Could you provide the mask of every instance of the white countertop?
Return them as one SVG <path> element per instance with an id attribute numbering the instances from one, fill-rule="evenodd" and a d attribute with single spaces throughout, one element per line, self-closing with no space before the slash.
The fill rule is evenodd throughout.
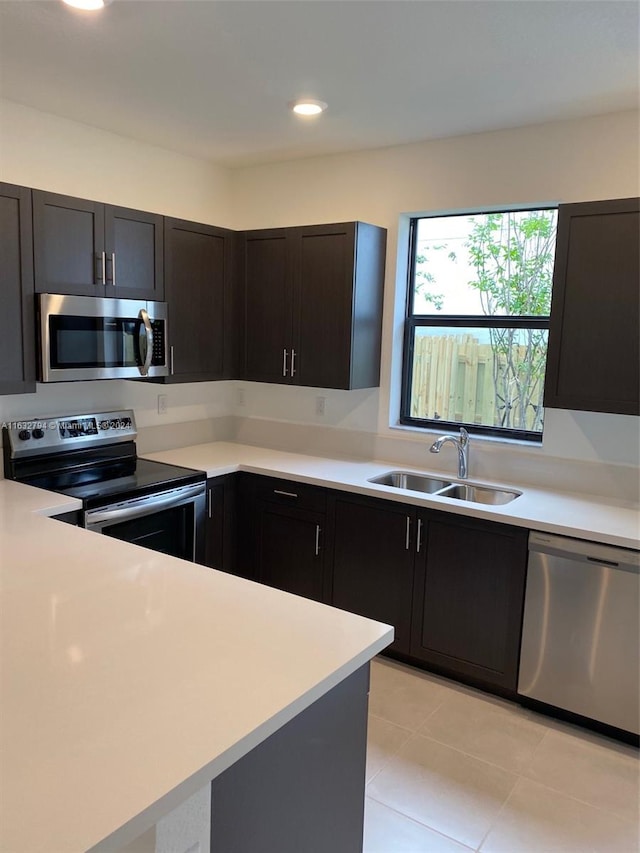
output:
<path id="1" fill-rule="evenodd" d="M 197 566 L 44 517 L 79 508 L 78 501 L 8 481 L 0 481 L 0 853 L 65 853 L 119 849 L 392 642 L 392 630 L 386 626 L 220 572 Z"/>
<path id="2" fill-rule="evenodd" d="M 369 479 L 390 470 L 419 470 L 384 461 L 358 461 L 309 456 L 227 442 L 215 442 L 150 454 L 146 458 L 205 471 L 211 477 L 240 470 L 308 483 L 474 517 L 487 519 L 542 531 L 635 549 L 640 549 L 640 512 L 638 506 L 594 496 L 586 496 L 520 485 L 516 483 L 501 483 L 484 480 L 489 485 L 511 488 L 523 492 L 516 500 L 501 506 L 475 504 L 444 497 L 397 489 L 370 483 Z M 435 477 L 456 480 L 440 471 L 425 471 Z"/>

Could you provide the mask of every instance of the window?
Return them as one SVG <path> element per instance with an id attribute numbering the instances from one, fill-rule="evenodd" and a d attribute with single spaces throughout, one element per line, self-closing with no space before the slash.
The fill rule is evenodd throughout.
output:
<path id="1" fill-rule="evenodd" d="M 557 221 L 557 209 L 540 209 L 416 218 L 411 221 L 411 257 L 406 318 L 401 423 L 433 428 L 465 427 L 475 433 L 541 440 L 543 423 L 543 395 Z"/>

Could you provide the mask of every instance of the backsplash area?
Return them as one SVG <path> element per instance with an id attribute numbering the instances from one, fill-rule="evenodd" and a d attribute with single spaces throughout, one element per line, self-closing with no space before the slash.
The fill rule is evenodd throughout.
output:
<path id="1" fill-rule="evenodd" d="M 235 383 L 225 382 L 165 385 L 144 381 L 104 381 L 46 384 L 38 384 L 36 394 L 0 396 L 0 422 L 133 408 L 139 433 L 138 450 L 142 453 L 216 440 L 231 440 L 233 436 L 233 419 L 230 414 Z M 158 398 L 161 394 L 166 400 L 166 413 L 159 414 Z"/>
<path id="2" fill-rule="evenodd" d="M 541 448 L 471 437 L 469 479 L 488 480 L 515 486 L 537 486 L 557 491 L 596 495 L 627 503 L 640 501 L 640 484 L 637 465 L 552 456 Z M 311 455 L 386 460 L 390 465 L 443 472 L 455 478 L 457 465 L 455 450 L 430 455 L 429 447 L 436 437 L 435 433 L 422 435 L 402 430 L 390 430 L 385 434 L 256 418 L 236 417 L 233 431 L 233 441 Z"/>
<path id="3" fill-rule="evenodd" d="M 405 428 L 378 427 L 379 390 L 344 392 L 307 388 L 293 388 L 236 381 L 165 385 L 145 381 L 109 381 L 37 385 L 37 394 L 0 396 L 0 421 L 132 408 L 136 415 L 139 453 L 149 453 L 198 443 L 225 440 L 314 455 L 386 460 L 395 465 L 455 474 L 455 453 L 431 454 L 427 453 L 436 433 L 421 434 Z M 640 421 L 637 417 L 547 410 L 543 446 L 472 437 L 469 477 L 604 496 L 616 500 L 639 502 Z M 166 395 L 167 413 L 158 414 L 158 395 Z M 319 398 L 323 401 L 325 415 L 315 413 Z"/>

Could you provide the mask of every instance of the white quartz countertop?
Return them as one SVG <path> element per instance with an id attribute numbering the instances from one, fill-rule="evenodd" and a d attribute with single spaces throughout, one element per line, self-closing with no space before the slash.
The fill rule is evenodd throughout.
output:
<path id="1" fill-rule="evenodd" d="M 420 470 L 389 462 L 323 458 L 227 442 L 215 442 L 146 455 L 150 459 L 206 471 L 209 478 L 239 470 L 302 482 L 444 511 L 617 546 L 640 549 L 640 512 L 638 506 L 594 496 L 576 494 L 518 484 L 482 480 L 489 485 L 515 489 L 523 493 L 517 499 L 502 506 L 483 505 L 370 483 L 369 479 L 391 470 Z M 454 481 L 458 478 L 442 472 L 425 470 L 421 473 Z M 468 482 L 475 482 L 472 476 Z"/>
<path id="2" fill-rule="evenodd" d="M 47 518 L 79 507 L 78 501 L 8 481 L 0 481 L 0 853 L 68 853 L 118 850 L 392 642 L 392 629 L 376 622 Z M 215 473 L 239 461 L 222 463 L 219 454 Z M 210 467 L 203 455 L 197 466 Z M 235 451 L 227 445 L 227 459 Z"/>

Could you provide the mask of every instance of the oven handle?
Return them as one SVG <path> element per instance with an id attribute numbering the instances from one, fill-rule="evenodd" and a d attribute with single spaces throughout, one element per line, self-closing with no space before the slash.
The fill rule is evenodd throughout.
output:
<path id="1" fill-rule="evenodd" d="M 144 326 L 147 344 L 144 362 L 140 367 L 140 374 L 143 376 L 147 376 L 153 357 L 153 329 L 147 312 L 145 309 L 141 309 L 139 313 L 139 318 Z"/>
<path id="2" fill-rule="evenodd" d="M 119 503 L 103 509 L 85 511 L 84 516 L 85 528 L 89 528 L 140 517 L 162 509 L 171 508 L 194 499 L 205 494 L 206 488 L 204 483 L 199 483 L 194 485 L 182 487 L 158 494 L 151 495 Z"/>

